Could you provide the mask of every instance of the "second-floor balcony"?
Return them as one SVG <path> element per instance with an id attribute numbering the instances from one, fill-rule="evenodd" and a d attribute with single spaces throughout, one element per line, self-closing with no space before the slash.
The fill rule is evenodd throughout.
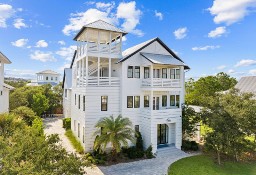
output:
<path id="1" fill-rule="evenodd" d="M 83 87 L 87 86 L 98 87 L 109 87 L 118 86 L 116 87 L 120 86 L 120 78 L 118 77 L 88 77 L 88 78 L 87 80 L 85 76 L 84 78 L 79 79 L 78 77 L 77 82 L 77 87 Z"/>
<path id="2" fill-rule="evenodd" d="M 143 79 L 142 82 L 142 87 L 146 88 L 149 87 L 161 88 L 164 87 L 172 87 L 176 88 L 181 87 L 181 80 L 179 79 L 169 79 L 157 78 L 153 78 L 153 79 L 152 81 L 149 77 L 148 79 Z"/>

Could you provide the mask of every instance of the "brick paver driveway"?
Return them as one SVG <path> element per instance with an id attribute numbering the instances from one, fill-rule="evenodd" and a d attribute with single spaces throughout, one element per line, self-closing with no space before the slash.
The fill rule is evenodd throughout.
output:
<path id="1" fill-rule="evenodd" d="M 174 162 L 182 158 L 190 156 L 191 155 L 184 152 L 173 147 L 168 147 L 166 148 L 160 148 L 158 152 L 156 158 L 144 160 L 128 163 L 123 163 L 115 165 L 104 167 L 99 167 L 104 174 L 107 175 L 166 175 L 168 170 L 168 167 Z"/>

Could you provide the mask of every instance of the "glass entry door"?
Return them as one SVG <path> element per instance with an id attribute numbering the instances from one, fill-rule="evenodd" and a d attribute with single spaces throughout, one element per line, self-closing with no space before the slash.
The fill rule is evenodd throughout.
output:
<path id="1" fill-rule="evenodd" d="M 168 142 L 168 132 L 169 128 L 168 130 L 168 125 L 164 124 L 158 124 L 157 127 L 157 142 L 158 146 L 160 144 L 167 144 Z"/>
<path id="2" fill-rule="evenodd" d="M 160 97 L 153 97 L 153 110 L 159 110 Z"/>

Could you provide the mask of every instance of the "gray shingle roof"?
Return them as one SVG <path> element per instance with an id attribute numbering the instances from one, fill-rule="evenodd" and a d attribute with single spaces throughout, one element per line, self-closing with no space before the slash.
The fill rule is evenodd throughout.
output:
<path id="1" fill-rule="evenodd" d="M 247 77 L 242 77 L 236 85 L 235 88 L 240 90 L 241 92 L 250 93 L 254 93 L 256 96 L 256 76 L 245 76 Z"/>
<path id="2" fill-rule="evenodd" d="M 1 51 L 0 54 L 0 62 L 1 60 L 6 64 L 10 64 L 11 62 Z"/>
<path id="3" fill-rule="evenodd" d="M 127 34 L 127 32 L 125 32 L 125 31 L 118 28 L 113 25 L 102 20 L 97 20 L 97 21 L 87 24 L 84 26 L 82 28 L 75 37 L 74 40 L 76 40 L 83 31 L 87 28 L 91 28 L 104 30 L 116 32 L 123 33 L 123 36 Z"/>
<path id="4" fill-rule="evenodd" d="M 46 71 L 42 71 L 35 74 L 47 74 L 60 75 L 60 74 L 51 70 L 44 70 Z"/>

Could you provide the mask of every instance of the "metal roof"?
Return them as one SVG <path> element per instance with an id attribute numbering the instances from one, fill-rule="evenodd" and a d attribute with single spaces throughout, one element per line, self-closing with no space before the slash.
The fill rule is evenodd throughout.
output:
<path id="1" fill-rule="evenodd" d="M 254 93 L 256 96 L 256 76 L 245 76 L 247 77 L 242 77 L 236 85 L 235 88 L 240 90 L 241 92 L 248 93 Z"/>
<path id="2" fill-rule="evenodd" d="M 11 62 L 1 51 L 0 54 L 0 60 L 4 62 L 6 64 L 11 64 Z"/>
<path id="3" fill-rule="evenodd" d="M 15 88 L 5 83 L 3 83 L 3 87 L 4 87 L 10 90 L 14 90 Z"/>
<path id="4" fill-rule="evenodd" d="M 103 30 L 116 32 L 121 33 L 123 33 L 123 36 L 127 34 L 128 33 L 123 30 L 118 28 L 113 25 L 102 20 L 97 20 L 97 21 L 90 23 L 82 27 L 82 28 L 74 38 L 75 41 L 83 31 L 87 28 L 99 29 Z"/>
<path id="5" fill-rule="evenodd" d="M 46 71 L 42 71 L 35 74 L 47 74 L 60 75 L 60 74 L 54 71 L 50 70 L 44 70 Z"/>
<path id="6" fill-rule="evenodd" d="M 169 65 L 186 66 L 184 63 L 175 58 L 171 55 L 154 54 L 150 53 L 143 53 L 141 52 L 140 54 L 151 62 L 155 64 Z"/>

